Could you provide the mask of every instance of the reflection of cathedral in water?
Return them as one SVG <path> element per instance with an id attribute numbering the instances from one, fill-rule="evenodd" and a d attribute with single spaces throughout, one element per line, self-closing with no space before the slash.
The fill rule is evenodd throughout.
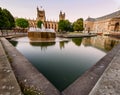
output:
<path id="1" fill-rule="evenodd" d="M 83 45 L 86 46 L 92 46 L 103 51 L 109 51 L 116 45 L 120 42 L 120 40 L 118 39 L 112 38 L 107 36 L 96 36 L 98 37 L 84 38 L 82 41 Z"/>
<path id="2" fill-rule="evenodd" d="M 59 43 L 60 49 L 64 49 L 65 48 L 65 44 L 69 42 L 70 41 L 60 41 Z"/>
<path id="3" fill-rule="evenodd" d="M 40 47 L 42 48 L 40 49 L 44 51 L 48 48 L 46 47 L 53 46 L 55 45 L 55 42 L 30 42 L 30 46 L 31 45 L 35 47 L 41 46 Z"/>
<path id="4" fill-rule="evenodd" d="M 48 47 L 56 45 L 56 42 L 30 42 L 30 46 L 31 45 L 34 47 L 39 47 L 37 46 L 41 47 L 42 52 L 43 51 L 47 50 Z M 60 41 L 59 44 L 60 49 L 64 49 L 65 48 L 65 44 L 66 44 L 70 41 Z"/>
<path id="5" fill-rule="evenodd" d="M 86 47 L 92 46 L 93 47 L 103 51 L 106 52 L 110 51 L 113 47 L 119 43 L 120 41 L 119 39 L 113 38 L 106 36 L 95 36 L 97 37 L 82 38 L 75 38 L 71 39 L 72 43 L 74 43 L 74 45 L 79 46 L 84 45 Z M 43 51 L 47 50 L 47 48 L 52 46 L 59 45 L 60 50 L 64 49 L 70 41 L 60 41 L 58 42 L 30 42 L 30 46 L 31 45 L 34 47 L 39 47 L 37 46 L 41 47 L 42 52 Z M 59 44 L 56 44 L 57 43 Z"/>

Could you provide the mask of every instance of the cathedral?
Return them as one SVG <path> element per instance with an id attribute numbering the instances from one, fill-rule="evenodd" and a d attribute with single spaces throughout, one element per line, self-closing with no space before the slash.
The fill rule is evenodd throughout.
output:
<path id="1" fill-rule="evenodd" d="M 29 26 L 32 27 L 37 27 L 37 21 L 39 21 L 39 20 L 43 22 L 45 28 L 48 29 L 55 29 L 53 30 L 58 31 L 58 22 L 56 21 L 50 21 L 46 20 L 45 10 L 43 9 L 40 10 L 37 6 L 37 16 L 36 20 L 30 20 L 32 19 L 27 20 L 29 21 Z M 59 22 L 61 20 L 65 20 L 65 13 L 62 13 L 60 10 L 59 18 Z"/>

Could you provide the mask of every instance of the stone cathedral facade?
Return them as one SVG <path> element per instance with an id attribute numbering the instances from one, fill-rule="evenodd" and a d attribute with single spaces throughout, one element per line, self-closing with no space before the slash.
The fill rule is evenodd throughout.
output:
<path id="1" fill-rule="evenodd" d="M 29 26 L 32 27 L 37 27 L 37 21 L 41 20 L 43 23 L 45 28 L 48 29 L 55 29 L 53 30 L 58 31 L 58 21 L 50 21 L 46 20 L 45 10 L 41 9 L 41 11 L 37 6 L 37 16 L 36 20 L 30 20 L 32 19 L 27 20 L 29 21 Z M 59 20 L 65 20 L 65 13 L 62 13 L 60 10 L 59 16 Z"/>

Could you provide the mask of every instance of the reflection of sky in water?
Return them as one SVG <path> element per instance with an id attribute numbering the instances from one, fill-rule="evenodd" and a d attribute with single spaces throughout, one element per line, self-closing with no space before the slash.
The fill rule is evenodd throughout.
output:
<path id="1" fill-rule="evenodd" d="M 107 46 L 107 50 L 108 48 L 112 48 L 111 46 L 111 42 L 116 42 L 106 39 L 105 37 L 104 39 L 98 36 L 99 37 L 89 38 L 82 39 L 82 38 L 75 39 L 71 39 L 67 41 L 61 41 L 45 43 L 34 43 L 24 42 L 24 38 L 19 38 L 19 41 L 16 47 L 34 66 L 50 80 L 57 88 L 61 91 L 69 85 L 80 76 L 87 70 L 92 66 L 99 60 L 104 56 L 105 56 L 107 51 L 105 50 L 106 48 L 105 43 Z M 26 37 L 25 39 L 27 39 Z"/>

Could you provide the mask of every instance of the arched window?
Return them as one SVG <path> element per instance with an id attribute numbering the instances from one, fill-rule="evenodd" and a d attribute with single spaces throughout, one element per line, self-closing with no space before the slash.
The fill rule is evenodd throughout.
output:
<path id="1" fill-rule="evenodd" d="M 45 28 L 47 28 L 47 23 L 45 23 Z"/>
<path id="2" fill-rule="evenodd" d="M 115 23 L 114 31 L 116 32 L 119 31 L 119 22 Z"/>
<path id="3" fill-rule="evenodd" d="M 52 30 L 53 28 L 53 23 L 52 25 Z"/>
<path id="4" fill-rule="evenodd" d="M 49 25 L 49 30 L 50 28 L 50 23 Z"/>

